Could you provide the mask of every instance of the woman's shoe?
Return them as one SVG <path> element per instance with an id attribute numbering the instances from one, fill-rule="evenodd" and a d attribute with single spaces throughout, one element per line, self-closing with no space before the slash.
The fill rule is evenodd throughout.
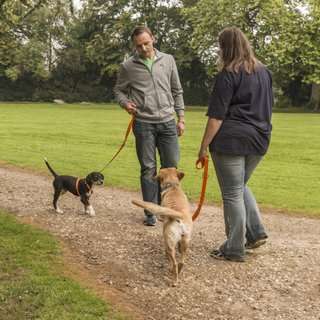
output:
<path id="1" fill-rule="evenodd" d="M 263 245 L 268 241 L 264 238 L 265 239 L 259 239 L 253 242 L 248 242 L 245 244 L 245 248 L 248 249 L 254 249 L 259 247 Z"/>
<path id="2" fill-rule="evenodd" d="M 227 255 L 225 254 L 221 251 L 217 249 L 215 249 L 210 252 L 210 256 L 216 259 L 221 260 L 226 260 L 236 262 L 245 262 L 245 261 L 244 257 L 236 255 Z"/>

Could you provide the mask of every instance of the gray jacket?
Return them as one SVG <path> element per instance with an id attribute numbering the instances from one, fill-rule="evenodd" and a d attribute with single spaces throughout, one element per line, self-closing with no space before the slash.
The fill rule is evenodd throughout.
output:
<path id="1" fill-rule="evenodd" d="M 156 56 L 151 71 L 146 67 L 137 54 L 131 57 L 121 64 L 116 85 L 114 89 L 115 96 L 120 106 L 124 107 L 127 102 L 131 101 L 135 103 L 137 107 L 136 119 L 145 122 L 154 123 L 165 122 L 174 119 L 174 111 L 179 117 L 184 115 L 184 108 L 183 93 L 174 57 L 156 50 Z"/>

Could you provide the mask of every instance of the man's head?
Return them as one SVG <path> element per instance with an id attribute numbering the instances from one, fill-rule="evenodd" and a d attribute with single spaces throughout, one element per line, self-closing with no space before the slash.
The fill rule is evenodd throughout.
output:
<path id="1" fill-rule="evenodd" d="M 135 48 L 140 56 L 142 59 L 151 58 L 154 56 L 154 49 L 153 44 L 155 39 L 150 29 L 144 26 L 137 26 L 133 31 L 131 35 L 131 39 Z"/>

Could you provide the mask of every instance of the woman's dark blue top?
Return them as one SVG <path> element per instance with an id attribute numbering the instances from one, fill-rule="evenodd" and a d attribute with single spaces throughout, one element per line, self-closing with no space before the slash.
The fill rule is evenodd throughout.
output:
<path id="1" fill-rule="evenodd" d="M 267 68 L 261 64 L 254 73 L 248 74 L 242 67 L 238 73 L 223 70 L 217 74 L 212 94 L 210 98 L 207 115 L 211 118 L 223 120 L 222 126 L 209 146 L 210 151 L 215 151 L 228 154 L 237 155 L 248 155 L 250 154 L 261 155 L 265 154 L 269 146 L 272 126 L 271 123 L 272 107 L 273 103 L 272 80 L 271 74 Z"/>

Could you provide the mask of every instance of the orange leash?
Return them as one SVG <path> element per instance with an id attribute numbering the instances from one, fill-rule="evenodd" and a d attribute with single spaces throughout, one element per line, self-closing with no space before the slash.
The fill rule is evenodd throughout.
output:
<path id="1" fill-rule="evenodd" d="M 104 171 L 105 170 L 107 166 L 109 166 L 112 161 L 116 158 L 121 151 L 125 145 L 127 141 L 127 140 L 132 128 L 134 119 L 134 115 L 132 115 L 132 117 L 128 125 L 123 142 L 116 153 L 114 155 L 111 159 L 103 168 L 100 172 Z"/>
<path id="2" fill-rule="evenodd" d="M 201 192 L 200 199 L 198 206 L 192 217 L 192 221 L 195 221 L 199 215 L 203 204 L 204 203 L 206 188 L 208 177 L 208 156 L 207 156 L 201 160 L 198 160 L 196 163 L 196 168 L 199 169 L 204 169 L 203 175 L 202 186 Z"/>

